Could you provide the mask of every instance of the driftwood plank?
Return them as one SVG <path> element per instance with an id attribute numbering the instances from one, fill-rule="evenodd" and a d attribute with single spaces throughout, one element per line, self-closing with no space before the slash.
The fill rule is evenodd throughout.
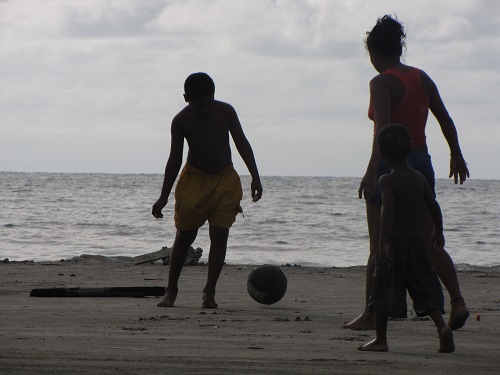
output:
<path id="1" fill-rule="evenodd" d="M 164 287 L 155 286 L 153 287 L 115 287 L 93 288 L 60 288 L 38 289 L 32 289 L 29 297 L 135 297 L 158 296 L 164 295 L 165 289 Z"/>
<path id="2" fill-rule="evenodd" d="M 171 249 L 170 249 L 166 247 L 161 248 L 163 249 L 150 253 L 149 253 L 134 257 L 134 262 L 136 265 L 144 263 L 151 262 L 168 257 L 169 256 L 170 256 Z"/>

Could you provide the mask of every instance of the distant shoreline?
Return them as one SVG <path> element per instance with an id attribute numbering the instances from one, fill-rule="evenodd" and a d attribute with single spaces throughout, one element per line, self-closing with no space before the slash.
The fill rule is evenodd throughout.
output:
<path id="1" fill-rule="evenodd" d="M 63 174 L 72 175 L 111 175 L 150 176 L 155 176 L 162 178 L 164 173 L 160 172 L 156 173 L 152 172 L 149 173 L 135 172 L 67 172 L 29 171 L 0 171 L 0 173 L 36 174 L 48 174 L 59 175 Z M 261 178 L 337 178 L 341 179 L 345 178 L 350 179 L 361 179 L 362 175 L 346 176 L 338 176 L 322 175 L 320 176 L 312 175 L 261 175 Z M 475 177 L 467 181 L 475 180 L 488 181 L 499 181 L 500 179 Z M 444 174 L 442 177 L 436 176 L 436 180 L 442 180 L 451 181 L 451 179 Z M 240 176 L 246 178 L 250 178 L 250 175 L 243 173 L 239 173 Z"/>

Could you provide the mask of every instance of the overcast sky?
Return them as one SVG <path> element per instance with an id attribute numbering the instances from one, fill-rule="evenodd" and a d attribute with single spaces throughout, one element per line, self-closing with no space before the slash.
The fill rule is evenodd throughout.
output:
<path id="1" fill-rule="evenodd" d="M 373 126 L 367 117 L 369 79 L 376 75 L 364 47 L 365 32 L 371 29 L 378 18 L 390 12 L 404 22 L 408 33 L 405 61 L 426 71 L 435 81 L 458 129 L 462 148 L 473 178 L 500 179 L 500 2 L 493 0 L 429 0 L 407 1 L 339 0 L 84 0 L 0 0 L 0 171 L 147 173 L 162 173 L 169 153 L 171 119 L 185 104 L 182 97 L 184 79 L 192 72 L 204 71 L 211 75 L 216 85 L 216 98 L 234 105 L 254 150 L 261 175 L 334 176 L 363 176 L 369 156 Z M 448 177 L 449 149 L 432 115 L 428 124 L 428 143 L 438 179 Z M 248 173 L 234 147 L 233 158 L 240 175 Z"/>

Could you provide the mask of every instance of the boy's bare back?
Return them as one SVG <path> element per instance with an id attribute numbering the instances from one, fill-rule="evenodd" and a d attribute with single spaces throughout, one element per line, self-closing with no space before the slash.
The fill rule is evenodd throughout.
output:
<path id="1" fill-rule="evenodd" d="M 381 129 L 377 137 L 380 155 L 385 164 L 391 169 L 390 173 L 379 178 L 379 186 L 382 198 L 379 245 L 383 249 L 386 256 L 390 237 L 395 234 L 408 235 L 420 235 L 423 216 L 429 213 L 434 225 L 434 232 L 432 236 L 433 245 L 436 250 L 442 249 L 444 245 L 443 226 L 441 210 L 425 177 L 419 172 L 409 166 L 407 161 L 411 148 L 410 136 L 408 130 L 400 124 L 390 124 Z"/>
<path id="2" fill-rule="evenodd" d="M 189 147 L 188 160 L 192 165 L 208 174 L 215 174 L 217 173 L 232 163 L 229 135 L 231 133 L 233 137 L 238 135 L 241 128 L 237 115 L 232 106 L 226 103 L 212 99 L 204 108 L 204 110 L 199 110 L 195 107 L 188 105 L 175 116 L 172 122 L 172 140 L 179 143 L 186 139 Z"/>
<path id="3" fill-rule="evenodd" d="M 383 209 L 388 209 L 393 210 L 394 214 L 393 219 L 392 232 L 402 234 L 419 234 L 422 217 L 427 207 L 429 199 L 435 200 L 432 193 L 423 175 L 406 164 L 394 169 L 391 173 L 381 177 L 379 183 L 384 204 Z"/>

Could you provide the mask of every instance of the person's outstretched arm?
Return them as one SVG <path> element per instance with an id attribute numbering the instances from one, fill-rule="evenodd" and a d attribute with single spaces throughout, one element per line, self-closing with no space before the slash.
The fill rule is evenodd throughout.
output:
<path id="1" fill-rule="evenodd" d="M 245 135 L 235 110 L 232 106 L 228 105 L 229 118 L 230 124 L 229 129 L 238 152 L 245 163 L 251 176 L 252 176 L 251 189 L 252 200 L 255 202 L 261 198 L 263 190 L 257 166 L 252 148 L 248 140 Z"/>
<path id="2" fill-rule="evenodd" d="M 390 262 L 392 261 L 388 254 L 389 246 L 389 239 L 393 229 L 394 218 L 395 214 L 395 205 L 393 192 L 389 182 L 387 176 L 382 176 L 379 180 L 379 186 L 382 196 L 381 219 L 380 227 L 379 250 L 381 259 Z"/>
<path id="3" fill-rule="evenodd" d="M 170 154 L 165 168 L 164 179 L 161 193 L 159 198 L 152 208 L 152 215 L 156 218 L 163 218 L 162 210 L 166 205 L 172 188 L 181 167 L 182 163 L 184 140 L 183 134 L 181 130 L 181 124 L 174 118 L 171 128 L 171 145 Z"/>
<path id="4" fill-rule="evenodd" d="M 434 224 L 434 230 L 432 240 L 433 245 L 435 250 L 442 250 L 445 244 L 445 240 L 443 232 L 443 219 L 441 210 L 440 206 L 436 200 L 432 191 L 430 187 L 425 179 L 425 177 L 421 176 L 422 183 L 424 186 L 424 191 L 423 198 L 426 205 L 429 211 Z"/>
<path id="5" fill-rule="evenodd" d="M 429 81 L 431 90 L 429 100 L 429 108 L 437 120 L 441 128 L 443 134 L 450 148 L 450 170 L 449 177 L 454 177 L 455 185 L 459 180 L 461 185 L 470 175 L 466 162 L 463 157 L 460 146 L 456 127 L 452 119 L 447 110 L 438 90 L 437 86 L 430 77 L 423 73 Z"/>

